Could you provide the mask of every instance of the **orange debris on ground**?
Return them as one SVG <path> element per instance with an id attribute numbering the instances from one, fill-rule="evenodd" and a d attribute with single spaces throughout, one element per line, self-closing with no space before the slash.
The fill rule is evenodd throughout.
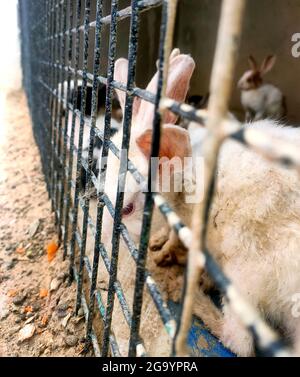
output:
<path id="1" fill-rule="evenodd" d="M 58 246 L 55 242 L 52 242 L 47 245 L 47 251 L 48 261 L 51 262 L 55 257 L 59 247 Z"/>
<path id="2" fill-rule="evenodd" d="M 24 308 L 24 312 L 27 313 L 32 313 L 33 311 L 33 307 L 31 306 L 27 306 Z"/>
<path id="3" fill-rule="evenodd" d="M 48 296 L 48 290 L 46 289 L 41 289 L 40 292 L 39 296 L 41 297 L 39 298 L 44 298 Z"/>
<path id="4" fill-rule="evenodd" d="M 45 314 L 45 316 L 44 314 L 41 320 L 42 327 L 43 325 L 45 327 L 47 324 L 49 319 L 48 315 Z"/>
<path id="5" fill-rule="evenodd" d="M 10 290 L 9 290 L 7 294 L 9 298 L 10 297 L 15 297 L 17 294 L 17 290 L 13 289 L 12 289 Z"/>
<path id="6" fill-rule="evenodd" d="M 16 252 L 19 254 L 24 254 L 25 253 L 25 249 L 20 247 L 16 249 Z"/>

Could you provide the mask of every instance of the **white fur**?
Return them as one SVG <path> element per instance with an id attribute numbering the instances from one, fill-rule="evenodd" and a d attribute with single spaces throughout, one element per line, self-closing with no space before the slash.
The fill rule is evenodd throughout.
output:
<path id="1" fill-rule="evenodd" d="M 85 123 L 83 133 L 83 142 L 82 146 L 83 154 L 83 158 L 88 158 L 88 153 L 90 137 L 90 127 Z M 74 139 L 74 144 L 78 149 L 79 145 L 80 118 L 76 114 L 75 116 Z M 99 113 L 96 119 L 96 126 L 98 130 L 104 132 L 104 113 Z M 68 138 L 67 146 L 70 150 L 70 140 L 72 128 L 72 121 L 73 115 L 70 110 L 68 121 L 68 132 L 67 130 Z M 121 127 L 121 123 L 111 117 L 111 128 L 118 131 Z M 93 158 L 97 160 L 100 158 L 103 149 L 95 148 L 94 147 Z M 90 117 L 86 116 L 85 119 L 90 123 Z"/>
<path id="2" fill-rule="evenodd" d="M 271 70 L 275 64 L 276 60 L 276 56 L 272 55 L 267 56 L 263 61 L 260 67 L 258 65 L 254 57 L 250 55 L 248 59 L 250 70 L 246 71 L 238 82 L 238 86 L 242 92 L 241 101 L 246 113 L 246 121 L 256 121 L 268 118 L 279 120 L 285 115 L 286 109 L 284 97 L 279 89 L 273 85 L 263 83 L 263 76 Z"/>
<path id="3" fill-rule="evenodd" d="M 283 106 L 283 94 L 278 88 L 273 85 L 269 84 L 262 84 L 259 88 L 255 89 L 242 91 L 241 96 L 241 101 L 243 106 L 246 111 L 250 111 L 249 110 L 255 114 L 254 121 L 266 118 L 280 119 L 282 116 L 284 111 Z"/>
<path id="4" fill-rule="evenodd" d="M 282 327 L 285 331 L 286 336 L 296 343 L 299 352 L 300 321 L 292 316 L 292 296 L 300 291 L 300 185 L 298 173 L 290 171 L 271 163 L 234 141 L 229 140 L 224 143 L 219 158 L 217 188 L 211 213 L 208 234 L 208 246 L 226 273 L 232 280 L 239 290 L 266 319 Z M 251 336 L 244 330 L 239 321 L 224 302 L 224 319 L 222 327 L 221 340 L 229 347 L 240 355 L 249 356 L 254 351 Z M 284 127 L 267 120 L 254 123 L 250 126 L 265 131 L 270 137 L 293 142 L 300 146 L 300 130 L 288 127 Z M 205 130 L 199 128 L 199 140 L 194 151 L 195 155 L 201 155 L 201 139 L 205 134 Z"/>

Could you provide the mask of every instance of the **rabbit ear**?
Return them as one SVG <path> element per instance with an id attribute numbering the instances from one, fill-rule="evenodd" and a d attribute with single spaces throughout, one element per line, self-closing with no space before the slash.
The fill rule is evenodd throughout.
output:
<path id="1" fill-rule="evenodd" d="M 116 81 L 125 85 L 126 87 L 128 76 L 128 60 L 123 58 L 117 60 L 115 64 L 114 81 Z M 126 96 L 125 92 L 118 89 L 116 89 L 117 96 L 121 106 L 123 114 L 124 114 Z"/>
<path id="2" fill-rule="evenodd" d="M 121 83 L 126 86 L 127 86 L 128 74 L 128 60 L 123 58 L 121 58 L 117 60 L 115 64 L 114 81 Z M 123 116 L 125 112 L 125 110 L 126 92 L 118 89 L 116 89 L 116 92 L 122 111 Z M 133 105 L 133 118 L 137 115 L 141 101 L 137 98 L 135 97 Z"/>
<path id="3" fill-rule="evenodd" d="M 182 161 L 186 157 L 190 157 L 192 153 L 190 140 L 188 131 L 178 126 L 170 125 L 164 125 L 162 131 L 160 145 L 159 158 L 166 157 L 171 160 L 174 157 L 179 157 Z M 145 156 L 149 159 L 150 157 L 152 141 L 152 129 L 148 129 L 135 140 L 137 144 Z"/>
<path id="4" fill-rule="evenodd" d="M 270 71 L 273 67 L 276 61 L 276 56 L 274 55 L 270 55 L 266 57 L 263 62 L 260 70 L 261 74 L 265 74 Z"/>
<path id="5" fill-rule="evenodd" d="M 171 63 L 171 59 L 172 60 L 179 55 L 180 55 L 180 49 L 176 48 L 171 52 L 171 54 L 169 59 Z M 160 61 L 159 58 L 156 62 L 156 65 L 158 71 L 159 69 L 159 65 Z"/>
<path id="6" fill-rule="evenodd" d="M 180 50 L 179 48 L 175 48 L 171 53 L 170 58 L 170 62 L 175 58 L 180 55 Z"/>
<path id="7" fill-rule="evenodd" d="M 166 94 L 167 97 L 180 102 L 184 102 L 189 88 L 191 78 L 195 68 L 195 62 L 191 56 L 180 54 L 180 50 L 174 49 L 170 57 L 169 71 Z M 154 105 L 145 101 L 141 101 L 138 117 L 137 118 L 138 124 L 137 126 L 143 129 L 152 127 L 154 112 Z M 148 85 L 147 90 L 155 94 L 157 93 L 158 79 L 158 71 Z M 178 116 L 168 111 L 165 116 L 164 123 L 170 123 L 175 124 Z"/>
<path id="8" fill-rule="evenodd" d="M 195 69 L 195 61 L 188 55 L 175 55 L 170 62 L 169 74 L 167 86 L 166 96 L 179 102 L 184 102 L 186 98 L 187 93 L 189 89 L 191 77 Z M 175 124 L 178 118 L 178 116 L 168 111 L 165 116 L 164 121 L 166 123 L 171 123 Z"/>
<path id="9" fill-rule="evenodd" d="M 248 58 L 248 62 L 250 67 L 253 71 L 257 71 L 258 69 L 258 65 L 255 59 L 251 54 Z"/>

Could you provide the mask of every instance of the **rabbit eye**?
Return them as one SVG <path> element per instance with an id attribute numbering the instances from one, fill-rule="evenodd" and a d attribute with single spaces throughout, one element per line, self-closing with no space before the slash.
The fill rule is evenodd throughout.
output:
<path id="1" fill-rule="evenodd" d="M 129 204 L 125 206 L 122 210 L 122 214 L 123 216 L 127 216 L 131 215 L 134 211 L 134 205 L 133 203 L 129 203 Z"/>

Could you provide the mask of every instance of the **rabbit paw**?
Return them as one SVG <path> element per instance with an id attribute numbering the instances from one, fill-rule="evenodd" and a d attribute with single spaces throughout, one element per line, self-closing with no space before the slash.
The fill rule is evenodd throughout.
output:
<path id="1" fill-rule="evenodd" d="M 156 264 L 161 267 L 169 266 L 174 264 L 185 265 L 187 256 L 187 251 L 186 249 L 173 231 L 167 233 L 162 231 L 152 237 L 149 244 L 149 250 L 155 252 L 153 259 Z"/>
<path id="2" fill-rule="evenodd" d="M 149 250 L 155 252 L 161 250 L 162 248 L 169 239 L 169 237 L 170 231 L 164 228 L 162 229 L 152 236 L 149 242 Z"/>
<path id="3" fill-rule="evenodd" d="M 222 333 L 220 339 L 223 344 L 239 356 L 244 357 L 250 357 L 254 355 L 254 348 L 252 336 L 250 334 L 242 325 L 236 315 L 230 311 L 225 312 Z"/>

